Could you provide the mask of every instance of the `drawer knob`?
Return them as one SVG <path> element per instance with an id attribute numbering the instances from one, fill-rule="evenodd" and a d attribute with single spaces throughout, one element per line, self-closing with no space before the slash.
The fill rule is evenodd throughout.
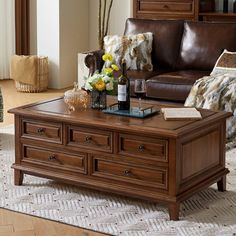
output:
<path id="1" fill-rule="evenodd" d="M 38 128 L 37 130 L 38 134 L 42 135 L 45 131 L 45 129 L 43 128 Z"/>
<path id="2" fill-rule="evenodd" d="M 86 136 L 85 139 L 85 141 L 89 143 L 90 141 L 91 143 L 92 137 L 90 136 Z"/>
<path id="3" fill-rule="evenodd" d="M 125 176 L 129 176 L 131 173 L 131 171 L 126 169 L 125 171 L 124 169 L 124 174 Z"/>
<path id="4" fill-rule="evenodd" d="M 143 144 L 141 144 L 138 148 L 139 151 L 142 152 L 143 152 L 145 148 Z"/>
<path id="5" fill-rule="evenodd" d="M 49 162 L 50 161 L 56 160 L 56 156 L 54 155 L 50 155 L 48 158 Z"/>
<path id="6" fill-rule="evenodd" d="M 164 5 L 163 8 L 168 9 L 169 8 L 168 5 Z"/>

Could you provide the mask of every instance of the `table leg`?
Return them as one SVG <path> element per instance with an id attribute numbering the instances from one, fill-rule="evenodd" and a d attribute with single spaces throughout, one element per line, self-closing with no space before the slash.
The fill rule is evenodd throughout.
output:
<path id="1" fill-rule="evenodd" d="M 179 217 L 180 203 L 178 202 L 174 203 L 169 203 L 168 205 L 170 220 L 179 220 Z"/>
<path id="2" fill-rule="evenodd" d="M 218 191 L 222 191 L 220 192 L 226 191 L 226 175 L 224 175 L 217 183 Z"/>
<path id="3" fill-rule="evenodd" d="M 22 185 L 23 179 L 23 172 L 19 170 L 14 170 L 14 184 L 18 186 L 21 185 Z"/>

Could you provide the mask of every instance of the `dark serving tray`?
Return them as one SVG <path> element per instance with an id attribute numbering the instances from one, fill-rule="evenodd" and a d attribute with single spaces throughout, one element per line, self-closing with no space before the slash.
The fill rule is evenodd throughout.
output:
<path id="1" fill-rule="evenodd" d="M 118 110 L 118 104 L 116 103 L 109 106 L 109 107 L 101 111 L 108 114 L 117 115 L 132 117 L 139 118 L 143 118 L 156 114 L 160 112 L 160 109 L 155 108 L 152 106 L 148 106 L 150 107 L 143 108 L 139 110 L 139 108 L 137 107 L 131 107 L 130 110 Z"/>

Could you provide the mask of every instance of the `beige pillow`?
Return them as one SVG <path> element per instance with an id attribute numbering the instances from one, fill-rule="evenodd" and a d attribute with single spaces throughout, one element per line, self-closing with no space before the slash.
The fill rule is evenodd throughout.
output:
<path id="1" fill-rule="evenodd" d="M 218 59 L 216 63 L 212 72 L 211 71 L 211 75 L 223 74 L 228 73 L 232 74 L 236 76 L 236 52 L 232 52 L 228 51 L 225 49 Z"/>
<path id="2" fill-rule="evenodd" d="M 126 61 L 127 69 L 134 70 L 138 70 L 153 71 L 153 66 L 151 60 L 152 45 L 153 37 L 152 33 L 148 32 L 146 33 L 142 33 L 135 35 L 120 36 L 116 35 L 112 36 L 104 36 L 104 45 L 105 53 L 110 53 L 113 57 L 113 63 L 117 64 L 119 68 L 120 67 L 123 57 Z M 107 62 L 106 66 L 110 66 L 108 62 Z"/>

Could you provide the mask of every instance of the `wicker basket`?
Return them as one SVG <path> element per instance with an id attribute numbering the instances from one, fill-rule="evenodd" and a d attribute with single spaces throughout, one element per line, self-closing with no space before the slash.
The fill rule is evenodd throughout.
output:
<path id="1" fill-rule="evenodd" d="M 15 81 L 15 84 L 17 91 L 22 92 L 34 93 L 41 92 L 47 90 L 48 86 L 48 57 L 38 56 L 37 67 L 38 65 L 37 72 L 38 70 L 37 80 L 37 84 L 35 85 L 31 85 Z"/>

